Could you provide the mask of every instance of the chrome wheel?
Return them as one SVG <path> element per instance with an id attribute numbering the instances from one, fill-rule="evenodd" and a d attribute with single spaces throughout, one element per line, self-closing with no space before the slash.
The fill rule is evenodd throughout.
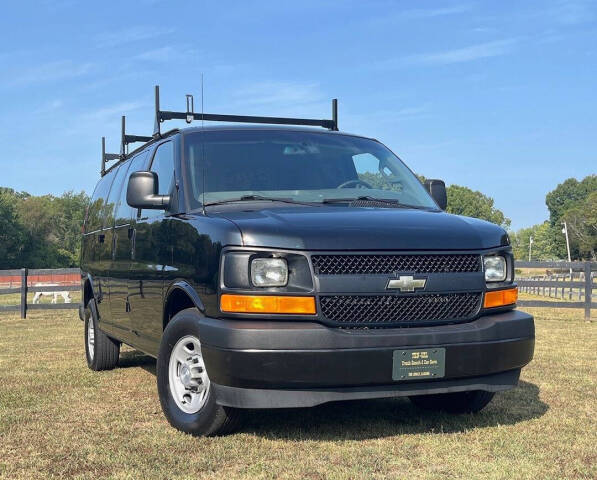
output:
<path id="1" fill-rule="evenodd" d="M 93 360 L 94 356 L 95 333 L 94 330 L 94 322 L 92 317 L 90 317 L 87 322 L 88 323 L 87 330 L 87 342 L 88 352 L 90 360 Z"/>
<path id="2" fill-rule="evenodd" d="M 171 394 L 179 408 L 184 412 L 189 414 L 193 414 L 199 411 L 206 402 L 210 384 L 202 357 L 200 342 L 195 336 L 189 335 L 178 340 L 171 352 L 169 364 L 169 385 Z"/>

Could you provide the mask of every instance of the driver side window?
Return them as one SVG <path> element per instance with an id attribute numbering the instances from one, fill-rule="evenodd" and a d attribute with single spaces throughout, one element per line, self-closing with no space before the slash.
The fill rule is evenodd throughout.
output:
<path id="1" fill-rule="evenodd" d="M 168 195 L 172 194 L 174 187 L 174 156 L 173 143 L 169 141 L 157 146 L 150 169 L 152 172 L 156 172 L 158 176 L 158 194 L 163 195 Z M 164 213 L 163 211 L 157 210 L 143 209 L 141 215 L 142 218 L 148 218 L 158 216 Z"/>

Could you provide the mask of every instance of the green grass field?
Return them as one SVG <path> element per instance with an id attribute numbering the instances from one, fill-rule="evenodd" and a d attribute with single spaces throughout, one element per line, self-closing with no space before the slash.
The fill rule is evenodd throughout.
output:
<path id="1" fill-rule="evenodd" d="M 0 314 L 0 478 L 15 479 L 44 478 L 146 478 L 151 479 L 322 478 L 514 478 L 595 478 L 597 474 L 597 393 L 596 389 L 597 339 L 595 322 L 585 322 L 578 310 L 528 309 L 536 315 L 537 337 L 535 359 L 523 372 L 519 388 L 498 395 L 481 414 L 456 416 L 420 412 L 405 399 L 365 401 L 325 405 L 311 409 L 248 412 L 245 425 L 237 434 L 215 438 L 194 438 L 171 429 L 162 414 L 155 387 L 155 361 L 128 348 L 121 355 L 121 368 L 96 374 L 86 368 L 83 343 L 83 326 L 75 311 L 32 311 L 24 321 L 15 314 Z"/>

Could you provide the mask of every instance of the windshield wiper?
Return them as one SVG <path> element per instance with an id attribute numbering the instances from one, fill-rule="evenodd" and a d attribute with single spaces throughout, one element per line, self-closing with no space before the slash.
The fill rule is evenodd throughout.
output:
<path id="1" fill-rule="evenodd" d="M 302 202 L 291 199 L 273 197 L 269 197 L 260 195 L 245 195 L 238 198 L 227 199 L 219 201 L 205 203 L 204 205 L 205 207 L 225 204 L 232 203 L 250 201 L 267 201 L 296 204 L 311 206 L 316 206 L 312 203 Z"/>
<path id="2" fill-rule="evenodd" d="M 335 198 L 323 199 L 322 203 L 326 204 L 341 203 L 349 203 L 360 200 L 363 201 L 380 202 L 400 208 L 427 209 L 428 207 L 406 204 L 401 203 L 398 199 L 392 199 L 378 198 L 370 196 L 357 196 L 359 197 L 343 198 Z"/>

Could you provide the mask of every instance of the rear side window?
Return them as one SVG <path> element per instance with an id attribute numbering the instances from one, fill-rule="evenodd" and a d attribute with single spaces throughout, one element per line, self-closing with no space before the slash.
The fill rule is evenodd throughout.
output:
<path id="1" fill-rule="evenodd" d="M 123 182 L 118 202 L 116 207 L 115 220 L 115 226 L 128 224 L 133 216 L 136 210 L 128 205 L 126 201 L 126 196 L 129 178 L 132 173 L 138 171 L 143 171 L 145 168 L 148 151 L 145 151 L 132 158 L 127 174 Z"/>
<path id="2" fill-rule="evenodd" d="M 103 222 L 102 214 L 104 210 L 104 207 L 109 190 L 115 175 L 113 170 L 111 172 L 102 177 L 96 186 L 89 205 L 88 210 L 87 219 L 85 225 L 85 232 L 88 233 L 101 229 Z"/>
<path id="3" fill-rule="evenodd" d="M 174 185 L 174 158 L 173 143 L 169 141 L 158 146 L 153 158 L 151 166 L 151 171 L 157 173 L 159 186 L 158 194 L 163 195 L 167 195 L 172 193 Z M 159 210 L 142 210 L 142 217 L 154 217 L 163 214 L 163 211 Z"/>
<path id="4" fill-rule="evenodd" d="M 131 162 L 127 162 L 119 167 L 112 185 L 104 210 L 104 226 L 111 227 L 114 223 L 114 214 L 116 207 L 117 201 L 119 198 L 123 182 L 129 168 Z"/>

